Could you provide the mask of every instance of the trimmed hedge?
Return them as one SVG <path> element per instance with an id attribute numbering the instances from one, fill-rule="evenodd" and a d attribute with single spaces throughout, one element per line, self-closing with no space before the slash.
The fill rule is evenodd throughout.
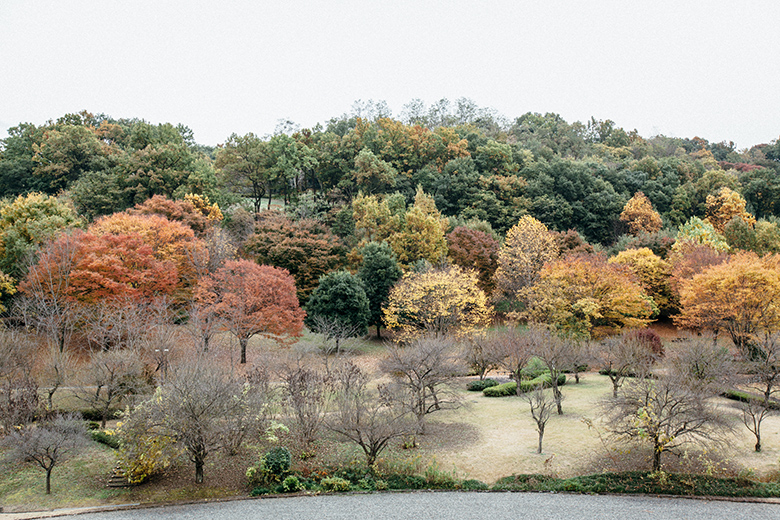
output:
<path id="1" fill-rule="evenodd" d="M 466 389 L 469 391 L 481 391 L 487 388 L 499 385 L 498 381 L 488 378 L 489 379 L 478 380 L 472 381 L 468 383 Z"/>
<path id="2" fill-rule="evenodd" d="M 722 396 L 732 400 L 743 402 L 763 402 L 763 397 L 739 390 L 731 389 L 732 390 L 727 390 L 721 394 Z M 780 403 L 774 400 L 770 400 L 769 403 L 768 408 L 772 410 L 780 410 Z"/>
<path id="3" fill-rule="evenodd" d="M 517 395 L 517 383 L 514 381 L 483 389 L 483 394 L 487 397 L 504 397 Z M 522 381 L 520 384 L 520 392 L 525 393 L 533 390 L 540 384 L 546 388 L 551 386 L 551 380 L 550 373 L 549 372 L 529 381 Z M 558 385 L 561 386 L 565 384 L 566 380 L 566 376 L 562 374 L 558 376 Z"/>
<path id="4" fill-rule="evenodd" d="M 780 496 L 780 483 L 763 483 L 741 478 L 719 478 L 711 476 L 667 473 L 625 472 L 590 475 L 563 479 L 542 475 L 517 475 L 500 479 L 491 489 L 499 491 L 546 491 L 588 493 L 664 494 L 668 495 L 776 497 Z"/>

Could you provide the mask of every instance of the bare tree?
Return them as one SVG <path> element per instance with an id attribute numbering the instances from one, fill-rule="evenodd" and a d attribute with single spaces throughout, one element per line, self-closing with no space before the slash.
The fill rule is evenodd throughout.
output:
<path id="1" fill-rule="evenodd" d="M 140 347 L 147 332 L 147 325 L 149 309 L 149 304 L 132 298 L 116 298 L 109 300 L 104 300 L 89 307 L 84 316 L 83 327 L 88 341 L 93 349 L 98 348 L 103 350 Z"/>
<path id="2" fill-rule="evenodd" d="M 362 331 L 360 325 L 349 323 L 348 321 L 337 319 L 322 315 L 311 316 L 312 330 L 322 336 L 322 340 L 318 345 L 323 357 L 326 373 L 330 375 L 330 357 L 335 355 L 337 357 L 344 351 L 348 350 L 352 347 L 348 342 L 356 337 L 361 335 Z"/>
<path id="3" fill-rule="evenodd" d="M 464 338 L 463 356 L 464 360 L 474 373 L 478 375 L 480 380 L 484 380 L 488 372 L 501 366 L 501 362 L 505 359 L 506 355 L 501 340 L 496 337 L 499 333 L 491 332 L 480 334 L 470 334 Z"/>
<path id="4" fill-rule="evenodd" d="M 99 412 L 101 416 L 101 427 L 105 428 L 106 423 L 112 411 L 118 408 L 122 402 L 128 395 L 142 393 L 149 388 L 143 376 L 143 367 L 138 350 L 125 349 L 121 350 L 98 351 L 92 354 L 80 382 L 76 395 L 89 406 Z"/>
<path id="5" fill-rule="evenodd" d="M 51 493 L 51 477 L 52 471 L 55 466 L 74 454 L 87 444 L 86 428 L 82 421 L 73 416 L 57 416 L 54 420 L 41 422 L 36 425 L 28 426 L 15 430 L 3 439 L 2 445 L 10 449 L 6 456 L 12 460 L 22 462 L 33 461 L 46 471 L 45 490 L 46 495 Z"/>
<path id="6" fill-rule="evenodd" d="M 300 359 L 293 362 L 289 362 L 282 367 L 281 376 L 284 386 L 285 401 L 292 415 L 293 428 L 304 448 L 308 448 L 316 440 L 323 425 L 330 397 L 329 380 L 328 376 L 303 366 Z"/>
<path id="7" fill-rule="evenodd" d="M 770 403 L 780 388 L 780 333 L 767 334 L 760 342 L 753 342 L 753 348 L 740 350 L 742 369 L 748 379 L 745 386 L 750 391 L 758 392 L 761 397 L 757 400 L 750 399 L 742 405 L 743 421 L 748 429 L 756 438 L 755 451 L 760 452 L 762 448 L 761 441 L 761 425 L 764 419 L 772 413 Z"/>
<path id="8" fill-rule="evenodd" d="M 180 342 L 179 329 L 175 324 L 176 314 L 170 300 L 164 297 L 153 299 L 146 305 L 143 312 L 138 317 L 136 323 L 144 329 L 144 333 L 138 338 L 141 351 L 144 355 L 144 358 L 153 362 L 160 381 L 164 381 L 168 366 L 175 354 L 175 346 Z"/>
<path id="9" fill-rule="evenodd" d="M 334 410 L 326 418 L 326 427 L 355 443 L 363 450 L 369 470 L 373 467 L 377 458 L 393 439 L 413 432 L 416 428 L 407 419 L 408 411 L 397 404 L 398 400 L 395 396 L 389 395 L 386 387 L 380 386 L 377 392 L 368 388 L 368 379 L 355 364 L 347 362 L 336 371 L 335 378 L 336 393 Z"/>
<path id="10" fill-rule="evenodd" d="M 6 329 L 0 325 L 0 425 L 6 433 L 10 432 L 13 428 L 31 422 L 34 418 L 39 405 L 38 392 L 38 386 L 32 375 L 33 363 L 35 355 L 35 345 L 26 334 L 18 331 Z"/>
<path id="11" fill-rule="evenodd" d="M 728 423 L 718 409 L 707 400 L 714 396 L 697 383 L 692 383 L 687 377 L 672 372 L 659 374 L 657 378 L 635 378 L 628 382 L 620 396 L 605 403 L 605 411 L 608 418 L 608 429 L 619 438 L 647 443 L 652 447 L 653 453 L 652 469 L 657 472 L 661 466 L 661 455 L 666 452 L 674 452 L 680 447 L 693 442 L 704 443 L 716 440 L 721 432 L 729 428 Z"/>
<path id="12" fill-rule="evenodd" d="M 443 409 L 452 409 L 458 407 L 461 402 L 458 394 L 451 389 L 452 380 L 463 373 L 464 367 L 452 341 L 442 336 L 425 336 L 413 340 L 409 346 L 403 347 L 396 344 L 388 344 L 387 349 L 388 357 L 381 361 L 382 370 L 391 375 L 398 390 L 394 395 L 401 397 L 401 404 L 409 410 L 417 419 L 417 434 L 425 434 L 425 416 Z"/>
<path id="13" fill-rule="evenodd" d="M 22 296 L 16 300 L 15 313 L 23 318 L 26 326 L 34 328 L 45 336 L 49 342 L 61 352 L 66 350 L 81 318 L 82 312 L 81 306 L 70 294 L 70 273 L 74 266 L 80 242 L 77 237 L 67 233 L 63 233 L 43 246 L 35 257 L 35 263 L 28 266 L 27 275 L 20 285 Z"/>
<path id="14" fill-rule="evenodd" d="M 546 327 L 538 324 L 529 324 L 528 329 L 523 332 L 523 336 L 533 354 L 544 362 L 550 372 L 552 390 L 558 414 L 563 415 L 562 404 L 563 398 L 558 379 L 572 364 L 571 343 L 565 340 Z M 518 391 L 520 386 L 518 383 Z"/>
<path id="15" fill-rule="evenodd" d="M 520 395 L 520 382 L 522 378 L 521 373 L 533 356 L 532 347 L 522 329 L 513 325 L 499 331 L 488 333 L 486 340 L 486 347 L 491 357 L 495 355 L 498 360 L 499 365 L 508 371 L 513 379 L 518 383 L 518 395 Z"/>
<path id="16" fill-rule="evenodd" d="M 172 440 L 181 446 L 195 466 L 195 481 L 202 484 L 205 460 L 210 453 L 218 449 L 235 447 L 235 435 L 255 428 L 249 419 L 259 414 L 259 403 L 248 398 L 251 394 L 252 388 L 204 357 L 171 367 L 168 378 L 158 389 L 154 397 L 138 406 L 137 413 L 148 422 L 148 430 L 155 434 Z M 242 428 L 241 432 L 231 431 L 231 426 Z M 244 420 L 235 421 L 237 416 Z"/>
<path id="17" fill-rule="evenodd" d="M 686 382 L 696 391 L 708 395 L 716 395 L 722 392 L 734 370 L 730 352 L 726 347 L 720 346 L 708 335 L 702 336 L 690 336 L 677 343 L 667 357 L 668 369 L 681 380 Z"/>
<path id="18" fill-rule="evenodd" d="M 57 390 L 73 377 L 75 366 L 75 360 L 73 355 L 70 350 L 60 350 L 55 346 L 50 346 L 48 353 L 38 374 L 38 380 L 46 393 L 46 406 L 49 411 L 53 411 L 53 397 Z"/>
<path id="19" fill-rule="evenodd" d="M 524 393 L 524 396 L 530 406 L 531 415 L 536 425 L 538 434 L 538 446 L 537 453 L 542 454 L 543 439 L 546 425 L 550 417 L 555 404 L 555 400 L 551 398 L 550 393 L 545 393 L 543 385 L 539 385 L 531 392 Z"/>
<path id="20" fill-rule="evenodd" d="M 570 369 L 574 376 L 575 380 L 575 384 L 579 384 L 581 379 L 581 374 L 593 360 L 592 349 L 592 345 L 589 341 L 585 341 L 578 337 L 570 337 L 568 343 L 570 348 L 569 353 L 569 360 L 571 364 Z"/>
<path id="21" fill-rule="evenodd" d="M 626 378 L 630 376 L 645 377 L 649 372 L 656 359 L 652 351 L 642 342 L 638 336 L 629 332 L 625 332 L 618 336 L 606 338 L 598 344 L 595 354 L 602 370 L 610 379 L 612 383 L 613 397 L 617 399 L 619 390 Z"/>
<path id="22" fill-rule="evenodd" d="M 201 350 L 205 352 L 208 351 L 213 339 L 223 328 L 223 324 L 214 306 L 212 305 L 204 305 L 194 301 L 188 311 L 187 329 L 197 340 L 201 346 Z"/>

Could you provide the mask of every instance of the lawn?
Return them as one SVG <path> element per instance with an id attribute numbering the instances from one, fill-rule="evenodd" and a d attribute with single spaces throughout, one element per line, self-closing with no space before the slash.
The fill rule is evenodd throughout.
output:
<path id="1" fill-rule="evenodd" d="M 402 449 L 400 440 L 383 457 L 386 465 L 449 473 L 463 479 L 477 479 L 489 484 L 513 474 L 540 474 L 559 477 L 570 477 L 600 472 L 648 469 L 648 454 L 644 449 L 612 443 L 604 429 L 602 402 L 612 394 L 608 377 L 589 372 L 575 385 L 572 377 L 563 388 L 563 416 L 553 415 L 547 426 L 542 454 L 536 454 L 537 435 L 527 402 L 521 397 L 487 398 L 480 392 L 466 392 L 466 383 L 475 378 L 460 378 L 456 383 L 463 407 L 430 414 L 426 436 L 420 437 L 417 449 Z M 32 465 L 6 465 L 0 469 L 0 503 L 7 512 L 109 504 L 215 498 L 248 494 L 244 476 L 247 467 L 257 462 L 257 450 L 247 449 L 232 458 L 213 453 L 207 460 L 204 485 L 194 485 L 192 464 L 184 459 L 167 470 L 165 474 L 143 485 L 126 489 L 107 489 L 105 484 L 114 466 L 114 452 L 105 446 L 95 444 L 80 456 L 55 468 L 52 478 L 52 495 L 43 495 L 44 471 Z M 665 454 L 669 470 L 691 470 L 729 476 L 741 475 L 766 480 L 777 478 L 780 455 L 780 415 L 766 418 L 763 428 L 763 453 L 752 452 L 754 439 L 741 422 L 735 402 L 719 398 L 716 403 L 729 415 L 734 431 L 706 451 L 692 449 L 681 459 Z M 307 471 L 336 461 L 344 463 L 361 457 L 353 447 L 332 442 L 323 444 L 317 457 L 296 464 Z M 352 359 L 361 367 L 375 369 L 384 351 L 379 341 L 371 341 L 353 348 Z M 279 347 L 257 341 L 249 350 L 249 364 L 263 362 L 262 351 L 278 357 Z M 78 407 L 66 391 L 60 391 L 57 397 L 60 404 Z M 317 338 L 306 334 L 300 343 L 316 350 Z M 235 357 L 227 347 L 217 358 L 228 364 Z"/>

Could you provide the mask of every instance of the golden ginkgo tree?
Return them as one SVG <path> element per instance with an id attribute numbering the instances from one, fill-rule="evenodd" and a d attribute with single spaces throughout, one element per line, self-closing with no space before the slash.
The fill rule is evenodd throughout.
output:
<path id="1" fill-rule="evenodd" d="M 478 274 L 473 271 L 465 271 L 456 265 L 438 268 L 432 268 L 419 272 L 412 271 L 406 274 L 390 291 L 388 303 L 384 309 L 385 322 L 388 329 L 396 332 L 398 339 L 406 341 L 424 334 L 441 336 L 451 334 L 462 336 L 488 326 L 492 318 L 493 311 L 484 292 L 478 286 Z"/>

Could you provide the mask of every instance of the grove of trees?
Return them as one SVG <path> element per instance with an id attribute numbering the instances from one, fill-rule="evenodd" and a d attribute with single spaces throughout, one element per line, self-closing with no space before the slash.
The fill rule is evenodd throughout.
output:
<path id="1" fill-rule="evenodd" d="M 709 441 L 722 429 L 722 417 L 709 405 L 718 381 L 745 395 L 742 419 L 762 449 L 761 424 L 777 403 L 780 312 L 780 139 L 738 151 L 732 142 L 712 143 L 700 138 L 645 137 L 607 121 L 567 122 L 556 114 L 527 113 L 511 121 L 465 100 L 439 102 L 428 110 L 416 99 L 398 119 L 378 107 L 336 117 L 322 125 L 264 136 L 234 134 L 215 147 L 197 144 L 188 127 L 87 113 L 68 114 L 39 126 L 21 122 L 0 143 L 0 430 L 11 450 L 39 463 L 49 477 L 60 456 L 38 461 L 41 444 L 78 449 L 82 435 L 56 414 L 55 393 L 68 386 L 104 427 L 118 408 L 127 408 L 125 463 L 140 476 L 157 470 L 175 448 L 188 456 L 201 483 L 207 456 L 218 449 L 235 452 L 247 436 L 266 436 L 276 399 L 270 381 L 282 382 L 291 425 L 308 450 L 325 430 L 357 444 L 371 467 L 393 438 L 424 434 L 428 414 L 461 404 L 451 382 L 470 368 L 483 381 L 492 370 L 510 374 L 514 394 L 526 393 L 541 447 L 552 405 L 563 415 L 563 373 L 598 366 L 612 381 L 610 428 L 618 437 L 652 444 L 654 469 L 660 468 L 662 455 L 692 440 Z M 685 342 L 694 357 L 678 352 L 668 357 L 644 328 L 658 319 L 729 344 L 725 356 L 696 341 Z M 343 341 L 368 334 L 369 326 L 388 339 L 377 375 L 342 360 Z M 326 364 L 322 374 L 290 346 L 307 333 L 321 337 Z M 228 370 L 209 365 L 213 349 L 233 337 L 240 361 Z M 289 353 L 286 367 L 271 377 L 263 355 L 272 349 Z M 533 395 L 522 385 L 532 365 L 544 366 Z M 160 458 L 140 465 L 141 453 L 158 452 Z"/>

